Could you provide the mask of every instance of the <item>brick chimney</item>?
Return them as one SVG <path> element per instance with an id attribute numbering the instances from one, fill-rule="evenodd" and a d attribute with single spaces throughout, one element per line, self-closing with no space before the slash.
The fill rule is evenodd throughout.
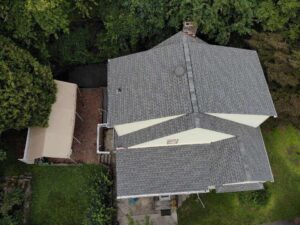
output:
<path id="1" fill-rule="evenodd" d="M 195 37 L 196 35 L 197 29 L 197 25 L 193 22 L 189 21 L 185 21 L 183 24 L 183 32 L 186 34 L 192 36 L 190 37 Z"/>

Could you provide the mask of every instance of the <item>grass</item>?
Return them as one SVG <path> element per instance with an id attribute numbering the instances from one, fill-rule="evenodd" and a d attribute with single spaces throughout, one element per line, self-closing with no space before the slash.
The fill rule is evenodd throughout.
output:
<path id="1" fill-rule="evenodd" d="M 89 195 L 85 190 L 89 181 L 89 175 L 94 166 L 57 167 L 47 166 L 37 166 L 32 169 L 33 178 L 32 183 L 32 203 L 29 224 L 35 225 L 54 225 L 52 224 L 71 225 L 82 224 L 86 211 L 89 206 Z"/>
<path id="2" fill-rule="evenodd" d="M 282 125 L 271 130 L 265 129 L 263 131 L 264 138 L 270 161 L 275 181 L 274 183 L 268 183 L 266 193 L 267 199 L 265 204 L 256 204 L 253 202 L 243 202 L 241 196 L 245 194 L 251 196 L 251 193 L 231 193 L 217 194 L 213 193 L 200 195 L 205 205 L 203 209 L 196 196 L 190 197 L 179 210 L 179 225 L 200 225 L 210 224 L 235 225 L 260 224 L 279 220 L 292 219 L 300 215 L 300 131 L 290 125 Z"/>
<path id="3" fill-rule="evenodd" d="M 4 139 L 0 144 L 0 148 L 4 146 L 5 149 L 8 154 L 6 160 L 0 163 L 0 175 L 17 175 L 25 173 L 32 173 L 32 200 L 30 207 L 29 224 L 34 225 L 76 225 L 82 224 L 86 216 L 86 212 L 92 200 L 90 194 L 86 190 L 91 181 L 92 175 L 96 172 L 102 169 L 102 167 L 95 165 L 67 166 L 51 166 L 27 165 L 16 160 L 16 156 L 14 155 L 15 145 L 14 141 L 8 141 Z"/>

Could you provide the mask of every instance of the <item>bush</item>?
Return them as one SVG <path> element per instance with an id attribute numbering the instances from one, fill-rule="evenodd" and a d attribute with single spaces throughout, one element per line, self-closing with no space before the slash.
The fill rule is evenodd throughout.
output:
<path id="1" fill-rule="evenodd" d="M 50 114 L 51 107 L 55 100 L 56 87 L 49 67 L 42 65 L 27 51 L 20 48 L 7 38 L 0 35 L 0 106 L 0 133 L 9 129 L 22 129 L 31 126 L 47 126 L 48 118 Z"/>
<path id="2" fill-rule="evenodd" d="M 113 217 L 115 212 L 114 208 L 112 206 L 112 187 L 113 183 L 112 183 L 110 175 L 108 171 L 104 169 L 101 170 L 94 168 L 90 175 L 90 182 L 87 187 L 86 191 L 90 197 L 90 205 L 87 211 L 85 219 L 83 223 L 85 225 L 111 225 L 113 221 Z"/>
<path id="3" fill-rule="evenodd" d="M 0 225 L 17 225 L 22 224 L 23 208 L 22 206 L 24 201 L 24 192 L 21 188 L 15 187 L 13 187 L 10 191 L 6 191 L 0 190 Z"/>
<path id="4" fill-rule="evenodd" d="M 238 195 L 240 203 L 251 206 L 263 206 L 267 204 L 269 198 L 269 194 L 266 187 L 264 188 L 266 189 L 256 191 L 244 192 L 239 193 Z"/>

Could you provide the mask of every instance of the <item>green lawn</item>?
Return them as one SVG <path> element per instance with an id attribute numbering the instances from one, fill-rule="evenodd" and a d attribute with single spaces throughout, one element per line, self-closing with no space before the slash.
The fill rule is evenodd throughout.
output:
<path id="1" fill-rule="evenodd" d="M 86 190 L 91 172 L 97 166 L 85 166 L 63 167 L 37 166 L 32 169 L 33 176 L 32 185 L 32 199 L 30 219 L 30 224 L 35 225 L 43 224 L 44 225 L 71 225 L 82 224 L 83 220 L 85 217 L 86 211 L 89 205 L 89 196 Z"/>
<path id="2" fill-rule="evenodd" d="M 207 194 L 202 194 L 201 198 L 207 208 L 203 209 L 195 196 L 190 197 L 179 210 L 179 225 L 202 225 L 209 224 L 214 225 L 218 224 L 223 225 L 235 225 L 260 224 L 278 220 L 291 219 L 300 215 L 300 132 L 291 126 L 282 125 L 272 130 L 266 129 L 263 131 L 265 142 L 268 152 L 275 181 L 274 183 L 268 183 L 266 192 L 262 194 L 267 200 L 263 203 L 257 203 L 252 200 L 253 193 L 231 193 L 217 194 L 213 193 Z M 245 196 L 250 201 L 242 201 Z"/>
<path id="3" fill-rule="evenodd" d="M 99 174 L 103 168 L 95 165 L 67 166 L 27 165 L 17 161 L 14 152 L 15 147 L 13 141 L 2 141 L 1 146 L 7 150 L 8 156 L 7 160 L 0 163 L 0 175 L 16 175 L 26 173 L 32 173 L 32 201 L 30 206 L 29 225 L 78 225 L 83 224 L 87 211 L 90 206 L 92 200 L 90 194 L 87 190 L 91 186 L 92 178 Z"/>
<path id="4" fill-rule="evenodd" d="M 21 164 L 14 168 L 10 167 L 7 174 L 19 174 L 21 167 L 24 171 L 32 173 L 32 199 L 29 220 L 29 224 L 34 225 L 78 225 L 83 224 L 83 222 L 86 217 L 87 210 L 90 205 L 91 197 L 87 191 L 91 181 L 91 177 L 97 170 L 99 173 L 102 168 L 99 166 L 94 165 L 72 166 L 64 167 L 66 166 L 42 166 L 34 165 L 30 166 Z"/>

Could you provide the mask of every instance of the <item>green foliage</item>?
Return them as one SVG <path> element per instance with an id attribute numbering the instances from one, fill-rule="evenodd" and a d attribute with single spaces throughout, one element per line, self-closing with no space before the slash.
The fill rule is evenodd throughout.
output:
<path id="1" fill-rule="evenodd" d="M 260 22 L 262 26 L 264 31 L 275 31 L 284 33 L 286 37 L 290 38 L 291 40 L 295 40 L 299 38 L 300 34 L 300 16 L 299 12 L 300 8 L 300 0 L 281 0 L 277 1 L 271 0 L 265 0 L 260 2 L 255 13 L 259 23 Z"/>
<path id="2" fill-rule="evenodd" d="M 0 4 L 0 33 L 8 36 L 30 50 L 43 60 L 50 58 L 52 62 L 58 62 L 62 59 L 64 63 L 58 66 L 93 63 L 95 58 L 105 59 L 131 53 L 149 48 L 182 28 L 183 21 L 192 20 L 198 24 L 199 28 L 198 33 L 211 41 L 221 44 L 227 44 L 233 37 L 251 34 L 254 28 L 260 27 L 265 31 L 277 31 L 295 42 L 300 36 L 300 0 L 265 0 L 261 1 L 255 0 L 251 1 L 245 0 L 236 1 L 228 0 L 218 0 L 214 1 L 202 0 L 170 0 L 166 1 L 136 0 L 99 1 L 93 0 L 54 0 L 50 1 L 46 0 L 2 0 Z M 98 35 L 97 41 L 95 38 L 89 39 L 91 28 L 88 33 L 86 28 L 77 28 L 98 24 L 105 27 L 100 30 L 94 29 Z M 100 49 L 100 57 L 94 57 L 97 53 Z M 49 57 L 48 47 L 52 51 Z M 49 44 L 54 42 L 58 40 L 55 45 Z"/>
<path id="3" fill-rule="evenodd" d="M 265 185 L 265 189 L 256 191 L 244 192 L 239 193 L 238 195 L 239 201 L 243 204 L 251 206 L 249 207 L 263 206 L 267 204 L 269 198 L 267 190 L 267 188 Z"/>
<path id="4" fill-rule="evenodd" d="M 254 10 L 256 6 L 255 2 L 243 0 L 244 1 L 232 1 L 228 0 L 216 1 L 196 1 L 184 0 L 156 1 L 144 0 L 145 1 L 132 0 L 122 1 L 110 10 L 104 18 L 105 32 L 100 35 L 98 45 L 101 50 L 103 55 L 110 57 L 137 51 L 140 44 L 150 47 L 148 41 L 151 40 L 153 41 L 152 45 L 164 39 L 173 31 L 181 29 L 183 21 L 188 20 L 192 20 L 198 24 L 200 33 L 206 35 L 211 39 L 219 43 L 223 44 L 227 43 L 232 33 L 236 33 L 241 35 L 251 33 L 254 19 Z"/>
<path id="5" fill-rule="evenodd" d="M 105 32 L 100 34 L 97 43 L 102 55 L 106 57 L 112 57 L 117 56 L 120 54 L 126 54 L 137 51 L 141 46 L 138 44 L 146 44 L 147 40 L 155 38 L 157 36 L 163 37 L 164 35 L 166 8 L 166 1 L 156 1 L 146 0 L 142 1 L 136 0 L 126 0 L 124 1 L 117 1 L 110 6 L 111 8 L 104 17 L 103 20 L 105 27 Z"/>
<path id="6" fill-rule="evenodd" d="M 99 62 L 99 56 L 94 53 L 94 47 L 92 42 L 93 38 L 93 33 L 90 28 L 79 28 L 71 31 L 70 33 L 62 35 L 57 41 L 52 44 L 50 48 L 50 52 L 53 62 L 62 67 L 65 66 L 93 63 Z"/>
<path id="7" fill-rule="evenodd" d="M 299 109 L 300 105 L 300 94 L 298 88 L 300 84 L 300 48 L 286 42 L 281 34 L 277 33 L 254 33 L 249 41 L 247 41 L 250 46 L 258 51 L 261 61 L 270 83 L 271 91 L 276 108 L 279 114 L 279 118 L 283 119 L 292 120 L 300 128 L 300 113 Z"/>
<path id="8" fill-rule="evenodd" d="M 21 129 L 30 126 L 46 126 L 52 105 L 55 100 L 55 94 L 56 88 L 52 77 L 51 70 L 47 67 L 40 64 L 26 51 L 18 47 L 8 39 L 0 35 L 0 44 L 2 47 L 0 50 L 0 109 L 0 133 L 5 130 L 10 129 Z"/>
<path id="9" fill-rule="evenodd" d="M 69 29 L 71 22 L 81 18 L 89 18 L 91 13 L 98 4 L 96 0 L 79 0 L 75 1 L 71 0 L 21 0 L 4 0 L 0 2 L 0 24 L 1 22 L 0 33 L 5 35 L 20 43 L 29 50 L 33 50 L 38 53 L 39 57 L 44 60 L 49 57 L 47 46 L 49 40 L 58 38 L 61 33 L 69 33 Z"/>
<path id="10" fill-rule="evenodd" d="M 229 40 L 232 33 L 236 33 L 241 35 L 248 34 L 252 31 L 252 27 L 254 20 L 254 10 L 256 6 L 256 1 L 250 1 L 244 0 L 236 1 L 226 0 L 210 1 L 170 0 L 170 9 L 168 13 L 170 20 L 170 25 L 180 30 L 183 21 L 188 20 L 194 21 L 198 24 L 200 33 L 206 34 L 211 39 L 221 44 L 226 44 Z"/>
<path id="11" fill-rule="evenodd" d="M 22 213 L 23 215 L 22 207 L 24 200 L 24 193 L 22 189 L 17 187 L 10 190 L 11 191 L 6 191 L 0 190 L 0 225 L 15 225 L 22 224 Z"/>
<path id="12" fill-rule="evenodd" d="M 144 223 L 142 224 L 139 222 L 134 220 L 131 215 L 127 215 L 128 223 L 128 225 L 153 225 L 153 222 L 151 221 L 149 216 L 145 216 Z"/>
<path id="13" fill-rule="evenodd" d="M 0 32 L 16 40 L 26 47 L 36 49 L 44 58 L 48 56 L 46 48 L 46 43 L 52 34 L 55 38 L 59 32 L 68 32 L 68 27 L 70 22 L 68 13 L 67 13 L 71 6 L 69 2 L 64 0 L 54 0 L 50 1 L 46 0 L 26 0 L 22 1 L 16 0 L 4 0 L 0 2 L 0 10 L 1 8 L 0 19 L 1 25 Z"/>
<path id="14" fill-rule="evenodd" d="M 94 194 L 102 195 L 102 192 L 94 193 L 87 191 L 93 179 L 92 175 L 102 173 L 102 167 L 98 165 L 59 166 L 39 166 L 37 165 L 30 167 L 28 165 L 24 168 L 32 173 L 32 199 L 29 220 L 28 224 L 35 225 L 52 225 L 56 224 L 63 225 L 76 225 L 83 224 L 86 219 L 86 215 L 92 201 L 95 196 Z"/>
<path id="15" fill-rule="evenodd" d="M 112 182 L 108 171 L 103 169 L 104 170 L 97 170 L 95 169 L 89 174 L 90 178 L 90 182 L 87 187 L 86 191 L 90 197 L 90 205 L 86 213 L 86 217 L 83 223 L 85 225 L 111 225 L 113 221 L 113 217 L 115 212 L 114 208 L 112 206 Z"/>

